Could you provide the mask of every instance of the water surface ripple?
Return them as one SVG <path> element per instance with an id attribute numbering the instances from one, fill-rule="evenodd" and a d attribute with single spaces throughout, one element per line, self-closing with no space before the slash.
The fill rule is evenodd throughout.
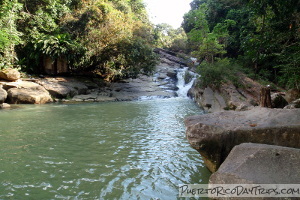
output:
<path id="1" fill-rule="evenodd" d="M 56 104 L 33 106 L 35 105 L 24 105 L 19 109 L 0 111 L 0 125 L 1 129 L 0 136 L 0 199 L 174 199 L 178 198 L 178 185 L 188 183 L 207 183 L 210 174 L 204 166 L 199 154 L 190 147 L 185 137 L 185 128 L 183 124 L 184 116 L 203 113 L 191 100 L 183 98 L 172 98 L 130 102 L 93 103 L 81 104 Z"/>

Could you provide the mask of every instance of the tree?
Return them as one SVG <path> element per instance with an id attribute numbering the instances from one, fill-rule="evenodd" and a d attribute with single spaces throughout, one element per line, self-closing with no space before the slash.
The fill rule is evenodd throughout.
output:
<path id="1" fill-rule="evenodd" d="M 17 60 L 15 50 L 15 46 L 21 43 L 22 43 L 22 41 L 21 37 L 22 33 L 17 30 L 17 27 L 16 22 L 19 18 L 19 12 L 22 8 L 22 4 L 19 3 L 15 0 L 3 0 L 2 2 L 1 0 L 0 15 L 0 70 L 7 67 L 11 67 L 14 66 L 15 61 Z"/>
<path id="2" fill-rule="evenodd" d="M 186 32 L 190 43 L 190 47 L 197 56 L 211 62 L 213 57 L 229 57 L 238 59 L 242 62 L 244 67 L 253 69 L 256 74 L 265 79 L 279 83 L 283 86 L 288 88 L 293 87 L 299 87 L 299 79 L 300 69 L 299 65 L 300 39 L 300 0 L 277 1 L 263 0 L 207 0 L 203 1 L 195 0 L 191 3 L 191 9 L 185 16 L 182 26 Z"/>
<path id="3" fill-rule="evenodd" d="M 126 46 L 130 49 L 139 48 L 143 51 L 150 49 L 153 42 L 153 31 L 148 19 L 144 5 L 142 0 L 87 0 L 83 1 L 77 0 L 19 0 L 20 4 L 23 8 L 18 11 L 19 19 L 15 21 L 18 29 L 22 34 L 22 45 L 16 45 L 17 55 L 23 70 L 35 73 L 39 73 L 39 69 L 42 64 L 41 60 L 46 57 L 52 58 L 53 62 L 57 59 L 62 57 L 68 61 L 68 66 L 72 72 L 91 71 L 96 73 L 100 72 L 106 76 L 115 77 L 130 76 L 128 68 L 137 68 L 132 71 L 139 70 L 145 72 L 152 68 L 155 60 L 154 53 L 148 52 L 149 59 L 147 59 L 141 54 L 135 54 L 135 59 L 144 61 L 146 65 L 138 65 L 134 66 L 131 64 L 129 53 L 126 49 L 121 47 Z M 3 45 L 7 42 L 5 34 L 1 32 L 0 35 Z M 122 70 L 114 70 L 122 65 Z M 116 75 L 117 71 L 122 74 Z M 109 52 L 111 56 L 105 55 Z"/>
<path id="4" fill-rule="evenodd" d="M 171 25 L 164 23 L 163 23 L 155 26 L 154 33 L 154 37 L 156 44 L 157 47 L 168 49 L 170 50 L 179 52 L 180 51 L 186 51 L 187 41 L 187 37 L 183 29 L 182 28 L 174 29 Z"/>

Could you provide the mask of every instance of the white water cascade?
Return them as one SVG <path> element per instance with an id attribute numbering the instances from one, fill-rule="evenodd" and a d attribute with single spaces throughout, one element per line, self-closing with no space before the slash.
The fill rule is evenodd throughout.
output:
<path id="1" fill-rule="evenodd" d="M 199 75 L 195 73 L 188 70 L 188 67 L 184 67 L 186 68 L 178 69 L 177 74 L 177 85 L 176 85 L 178 88 L 177 94 L 179 98 L 180 97 L 186 98 L 189 90 L 192 86 L 194 82 L 198 76 Z M 187 84 L 185 79 L 186 79 L 189 81 Z M 186 78 L 188 76 L 191 78 Z"/>

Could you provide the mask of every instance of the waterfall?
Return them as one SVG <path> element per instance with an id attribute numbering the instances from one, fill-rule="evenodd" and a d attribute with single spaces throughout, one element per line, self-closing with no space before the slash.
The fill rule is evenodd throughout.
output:
<path id="1" fill-rule="evenodd" d="M 192 87 L 193 84 L 197 77 L 197 74 L 188 70 L 188 67 L 184 67 L 186 68 L 178 69 L 177 74 L 177 85 L 178 89 L 177 93 L 178 97 L 187 97 L 188 90 Z"/>

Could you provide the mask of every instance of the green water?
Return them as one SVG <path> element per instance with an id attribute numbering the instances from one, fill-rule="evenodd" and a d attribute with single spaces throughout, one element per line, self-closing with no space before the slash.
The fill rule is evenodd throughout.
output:
<path id="1" fill-rule="evenodd" d="M 198 153 L 190 147 L 185 137 L 185 128 L 183 124 L 184 117 L 188 115 L 202 114 L 202 112 L 191 100 L 182 98 L 173 98 L 128 102 L 95 103 L 83 104 L 24 105 L 17 109 L 0 111 L 0 199 L 142 199 L 178 199 L 178 185 L 188 183 L 207 183 L 210 174 L 204 166 Z"/>

